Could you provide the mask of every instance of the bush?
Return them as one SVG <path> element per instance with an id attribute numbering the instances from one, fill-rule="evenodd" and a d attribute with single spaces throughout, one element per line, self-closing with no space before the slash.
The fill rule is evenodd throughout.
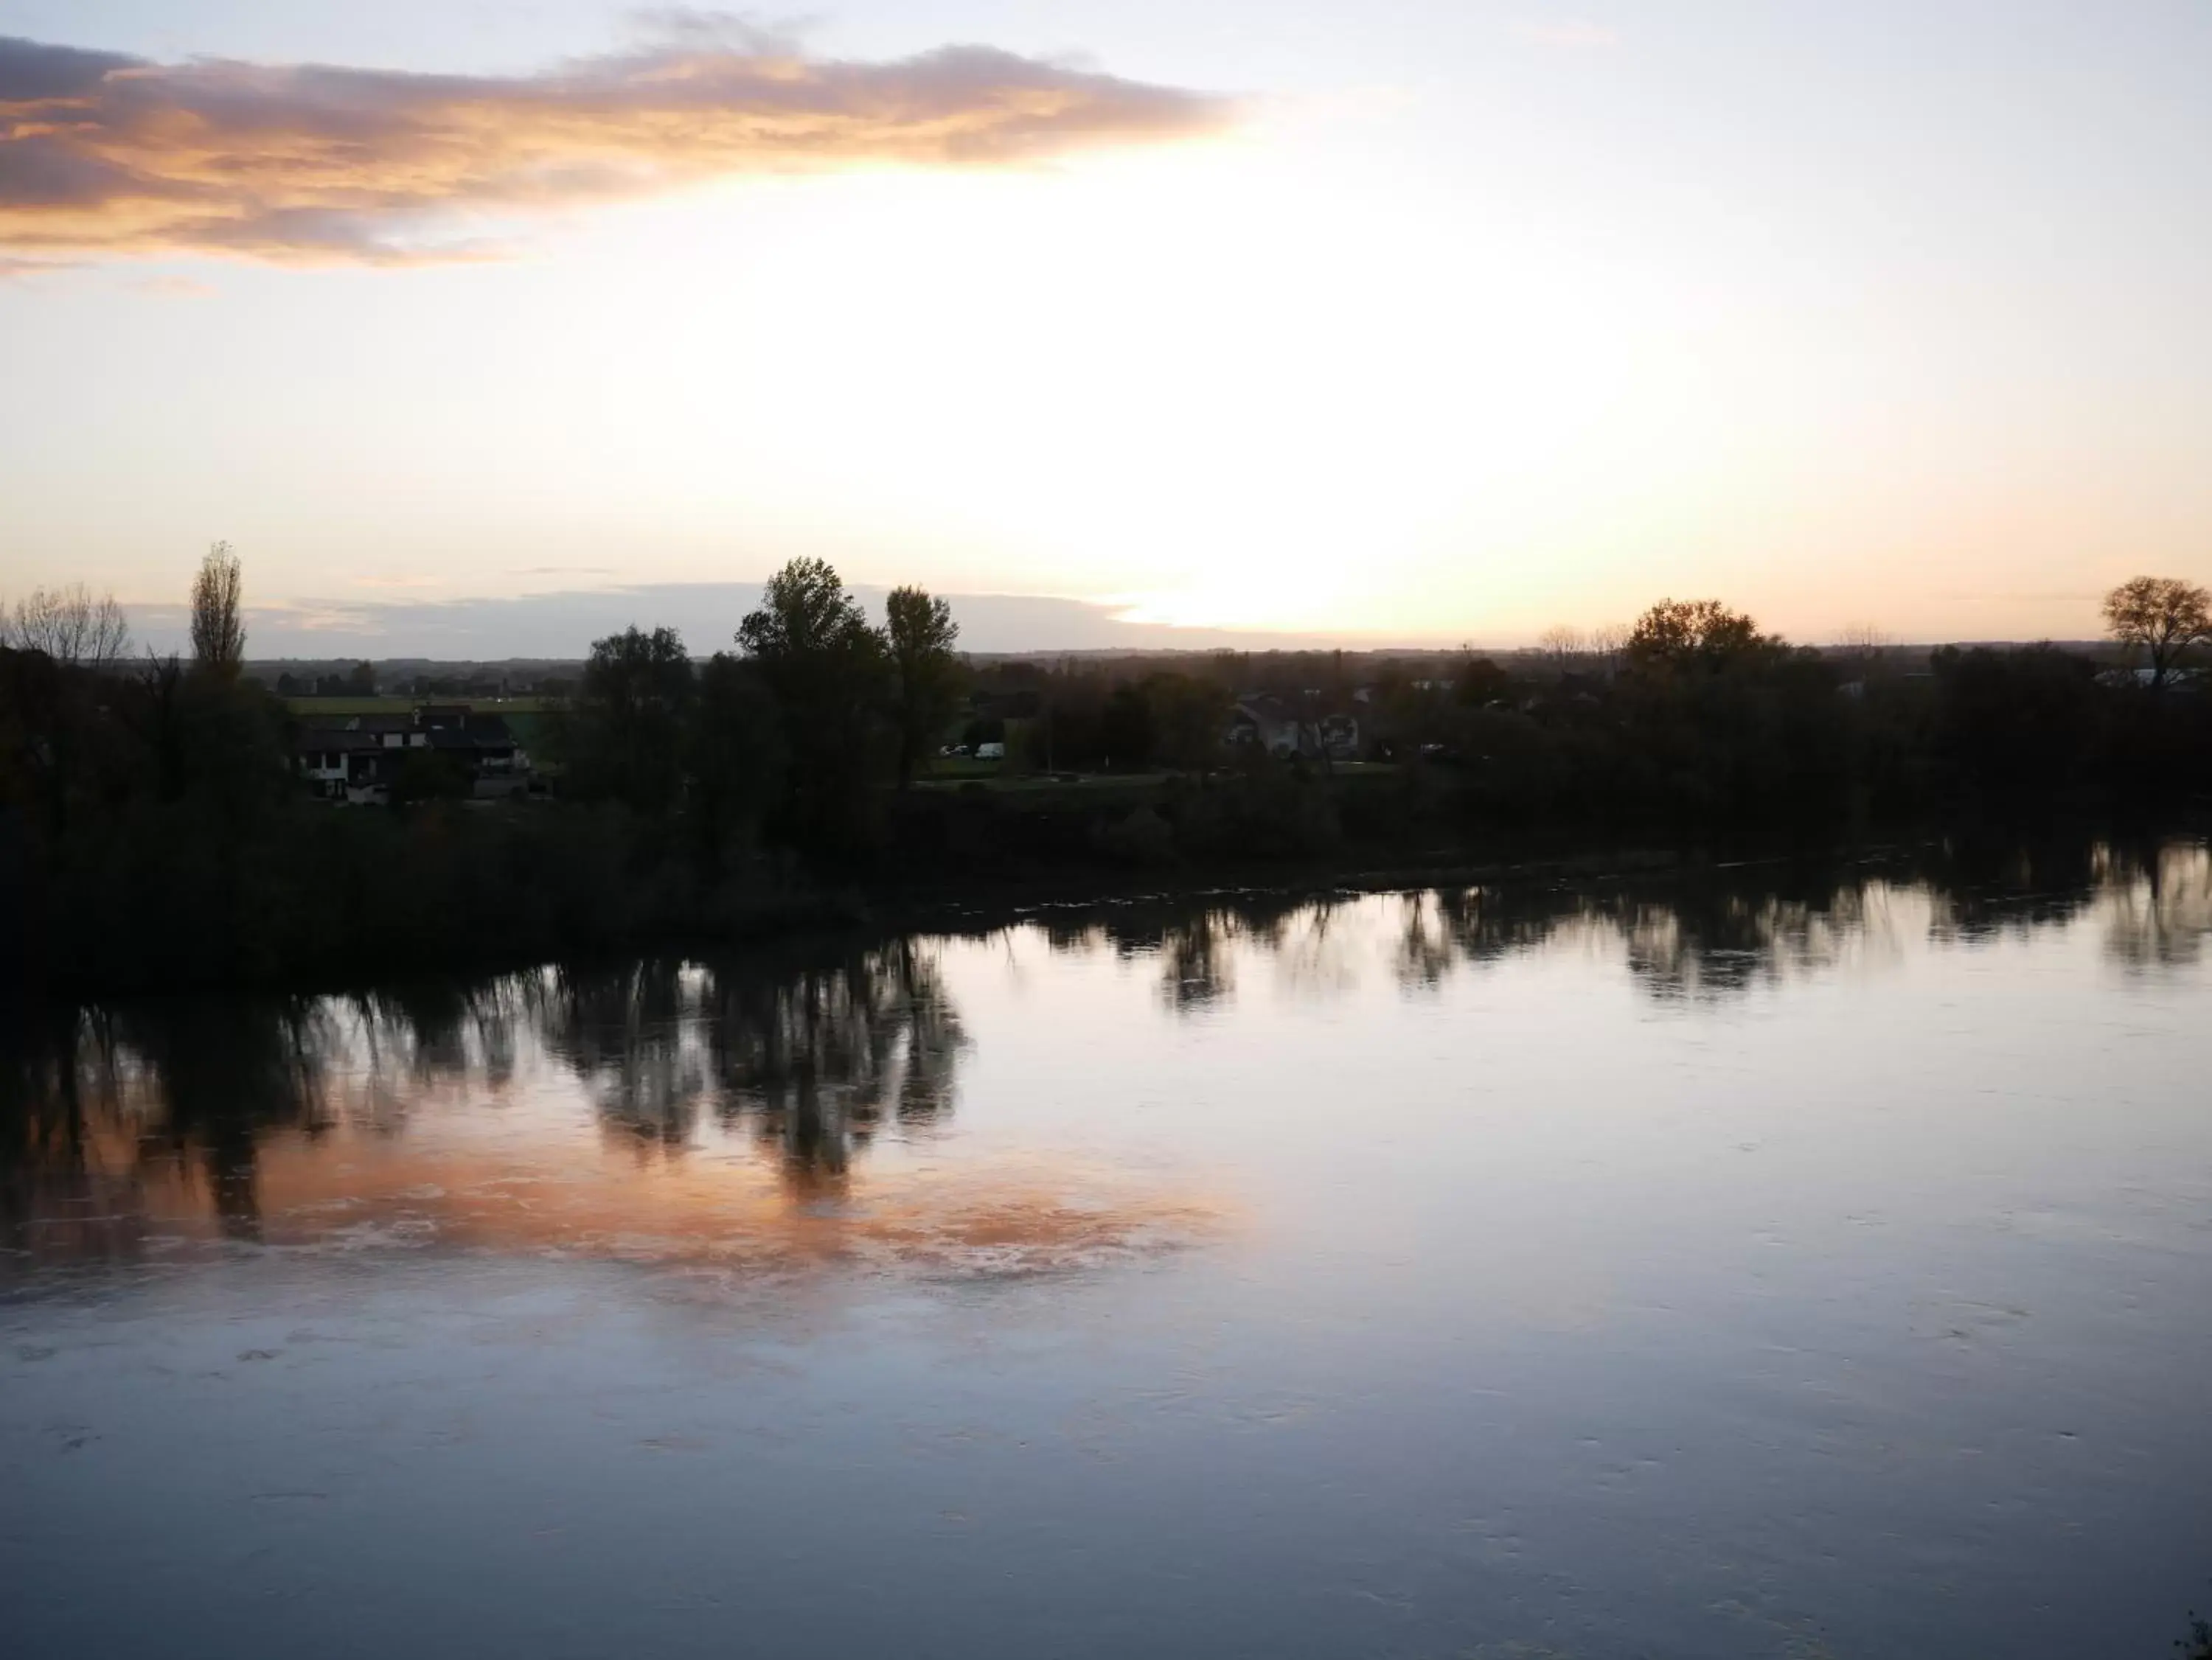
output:
<path id="1" fill-rule="evenodd" d="M 1176 855 L 1175 830 L 1162 815 L 1149 805 L 1139 805 L 1118 820 L 1110 821 L 1095 830 L 1094 841 L 1100 852 L 1114 861 L 1130 864 L 1156 866 L 1173 862 Z"/>

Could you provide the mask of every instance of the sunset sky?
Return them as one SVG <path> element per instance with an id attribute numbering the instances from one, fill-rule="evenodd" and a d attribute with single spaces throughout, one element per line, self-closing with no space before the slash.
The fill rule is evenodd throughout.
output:
<path id="1" fill-rule="evenodd" d="M 1148 641 L 1165 625 L 1394 642 L 1519 643 L 1552 623 L 1612 623 L 1662 595 L 1718 594 L 1808 641 L 1865 621 L 1910 639 L 2092 635 L 2101 591 L 2138 570 L 2212 580 L 2212 5 L 2198 0 L 1548 4 L 1474 0 L 842 0 L 798 23 L 574 1 L 0 0 L 0 594 L 79 579 L 139 607 L 175 603 L 207 542 L 234 543 L 270 637 L 425 647 L 412 621 L 527 594 L 580 654 L 602 612 L 684 626 L 690 585 L 751 583 L 796 554 L 824 554 L 854 582 L 1104 603 Z M 1001 608 L 1003 645 L 1051 645 L 1074 607 Z M 493 624 L 446 655 L 531 650 Z"/>

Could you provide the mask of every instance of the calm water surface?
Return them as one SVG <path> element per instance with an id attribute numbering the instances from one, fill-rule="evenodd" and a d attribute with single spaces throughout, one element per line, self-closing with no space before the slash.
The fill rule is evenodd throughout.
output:
<path id="1" fill-rule="evenodd" d="M 2093 847 L 1978 863 L 1938 855 L 1812 874 L 1757 866 L 1704 880 L 1130 908 L 774 959 L 637 964 L 341 998 L 142 1005 L 19 1019 L 0 1088 L 0 1645 L 11 1656 L 410 1655 L 2157 1657 L 2212 1593 L 2211 857 L 2172 844 L 2130 856 Z"/>

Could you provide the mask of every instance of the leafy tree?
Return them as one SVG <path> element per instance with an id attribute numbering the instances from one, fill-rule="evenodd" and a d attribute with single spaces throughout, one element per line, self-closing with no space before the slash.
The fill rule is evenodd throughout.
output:
<path id="1" fill-rule="evenodd" d="M 2099 735 L 2100 691 L 2093 663 L 2047 644 L 2011 650 L 1942 648 L 1930 655 L 1936 698 L 1929 736 L 1931 756 L 1975 797 L 2064 799 L 2083 786 Z"/>
<path id="2" fill-rule="evenodd" d="M 1630 663 L 1640 668 L 1686 670 L 1694 666 L 1715 669 L 1762 654 L 1779 645 L 1778 641 L 1761 634 L 1749 615 L 1731 611 L 1718 600 L 1680 601 L 1668 599 L 1651 606 L 1635 624 L 1625 647 Z"/>
<path id="3" fill-rule="evenodd" d="M 1148 688 L 1126 681 L 1115 688 L 1106 700 L 1101 717 L 1101 740 L 1103 757 L 1133 768 L 1141 768 L 1149 763 L 1158 745 L 1158 715 Z"/>
<path id="4" fill-rule="evenodd" d="M 240 563 L 228 542 L 217 542 L 210 547 L 194 580 L 191 597 L 190 635 L 196 666 L 204 674 L 224 682 L 235 679 L 242 664 L 246 633 L 242 618 L 242 575 Z"/>
<path id="5" fill-rule="evenodd" d="M 1462 707 L 1482 708 L 1494 702 L 1508 701 L 1515 693 L 1512 676 L 1490 657 L 1470 657 L 1459 663 L 1453 682 L 1453 697 Z"/>
<path id="6" fill-rule="evenodd" d="M 954 649 L 959 633 L 948 601 L 911 585 L 893 589 L 887 600 L 886 635 L 896 682 L 895 716 L 898 739 L 898 782 L 902 790 L 908 786 L 914 770 L 956 710 L 961 665 Z"/>
<path id="7" fill-rule="evenodd" d="M 817 558 L 792 560 L 765 584 L 762 606 L 744 619 L 735 639 L 775 697 L 788 758 L 783 827 L 799 845 L 823 851 L 852 847 L 865 839 L 870 817 L 869 786 L 880 772 L 893 669 L 887 641 L 872 627 L 831 566 Z"/>
<path id="8" fill-rule="evenodd" d="M 1215 682 L 1172 671 L 1149 677 L 1146 684 L 1147 700 L 1152 708 L 1156 756 L 1177 767 L 1201 772 L 1218 757 L 1232 702 L 1226 689 Z"/>
<path id="9" fill-rule="evenodd" d="M 647 633 L 634 627 L 594 642 L 566 731 L 572 780 L 577 794 L 619 799 L 641 813 L 663 813 L 673 807 L 681 793 L 685 736 L 696 690 L 694 669 L 678 631 L 662 627 Z"/>
<path id="10" fill-rule="evenodd" d="M 782 787 L 785 757 L 775 700 L 756 664 L 726 652 L 717 652 L 699 671 L 697 697 L 688 753 L 691 785 L 691 808 L 702 856 L 709 869 L 719 869 L 729 853 L 753 840 Z"/>
<path id="11" fill-rule="evenodd" d="M 2152 672 L 2151 689 L 2162 689 L 2176 667 L 2193 645 L 2212 638 L 2212 598 L 2204 588 L 2175 579 L 2140 576 L 2118 585 L 2107 595 L 2102 607 L 2109 633 L 2131 653 L 2147 654 Z"/>
<path id="12" fill-rule="evenodd" d="M 848 592 L 836 570 L 822 559 L 803 557 L 791 560 L 764 584 L 762 605 L 742 621 L 735 639 L 746 655 L 775 669 L 823 666 L 851 651 L 858 638 L 871 632 L 857 600 Z"/>

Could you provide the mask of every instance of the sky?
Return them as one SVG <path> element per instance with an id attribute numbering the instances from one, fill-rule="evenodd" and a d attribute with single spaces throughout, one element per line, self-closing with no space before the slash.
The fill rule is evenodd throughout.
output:
<path id="1" fill-rule="evenodd" d="M 2212 579 L 2212 3 L 1536 0 L 856 0 L 793 20 L 568 1 L 0 0 L 0 595 L 81 579 L 159 619 L 217 537 L 243 559 L 261 649 L 489 657 L 583 646 L 607 616 L 719 630 L 725 594 L 802 554 L 828 557 L 852 582 L 1001 597 L 970 609 L 985 649 L 1260 639 L 1501 645 L 1624 621 L 1659 597 L 1718 596 L 1810 642 L 1869 623 L 1901 639 L 2087 638 L 2103 590 L 2137 572 Z"/>

